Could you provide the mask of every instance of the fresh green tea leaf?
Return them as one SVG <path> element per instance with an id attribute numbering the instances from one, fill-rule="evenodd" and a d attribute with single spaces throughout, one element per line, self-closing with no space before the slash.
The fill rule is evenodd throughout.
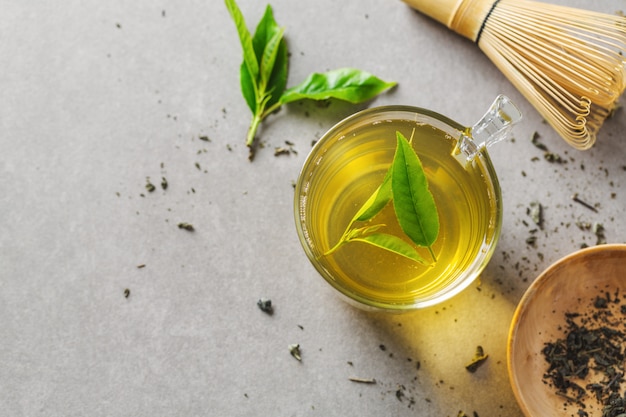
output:
<path id="1" fill-rule="evenodd" d="M 397 149 L 392 165 L 392 192 L 396 217 L 404 233 L 417 245 L 430 247 L 435 241 L 439 232 L 439 221 L 438 214 L 434 199 L 429 189 L 426 176 L 419 158 L 407 140 L 401 133 L 397 131 Z"/>
<path id="2" fill-rule="evenodd" d="M 274 18 L 272 6 L 268 4 L 266 7 L 265 13 L 257 25 L 252 41 L 253 46 L 256 56 L 258 62 L 261 62 L 263 53 L 267 44 L 274 35 L 281 30 Z"/>
<path id="3" fill-rule="evenodd" d="M 279 44 L 274 64 L 273 70 L 266 86 L 267 90 L 271 92 L 271 95 L 267 103 L 268 108 L 278 103 L 281 96 L 286 88 L 288 76 L 288 52 L 286 43 L 284 37 Z"/>
<path id="4" fill-rule="evenodd" d="M 253 80 L 247 65 L 244 61 L 240 67 L 240 83 L 242 94 L 246 102 L 251 110 L 253 114 L 256 113 L 257 107 L 257 102 L 256 93 L 257 89 L 256 84 L 256 79 Z"/>
<path id="5" fill-rule="evenodd" d="M 265 80 L 263 83 L 266 92 L 271 92 L 271 96 L 265 105 L 270 106 L 277 102 L 286 87 L 288 71 L 288 54 L 286 42 L 282 36 L 284 29 L 279 26 L 274 18 L 272 7 L 268 4 L 264 15 L 257 26 L 252 40 L 255 53 L 257 57 L 257 61 L 261 63 L 261 76 L 265 76 Z M 263 56 L 267 54 L 269 45 L 273 43 L 273 39 L 280 33 L 280 41 L 275 52 L 275 56 L 271 65 L 267 63 L 263 64 Z"/>
<path id="6" fill-rule="evenodd" d="M 361 237 L 368 234 L 373 233 L 379 230 L 380 228 L 386 226 L 383 224 L 374 224 L 376 225 L 372 225 L 363 227 L 356 229 L 354 229 L 353 233 L 349 233 L 349 239 L 353 239 L 356 238 Z"/>
<path id="7" fill-rule="evenodd" d="M 286 103 L 304 98 L 318 100 L 333 97 L 355 103 L 367 100 L 396 84 L 383 81 L 368 73 L 352 69 L 342 69 L 323 74 L 314 74 L 302 84 L 295 87 L 287 94 L 286 88 L 288 75 L 288 54 L 286 42 L 283 37 L 284 31 L 275 20 L 271 6 L 267 5 L 265 13 L 252 36 L 248 30 L 243 16 L 235 0 L 225 0 L 226 6 L 235 24 L 243 50 L 243 62 L 240 67 L 240 83 L 243 96 L 253 115 L 245 141 L 250 150 L 250 160 L 254 155 L 254 143 L 257 130 L 264 119 Z"/>
<path id="8" fill-rule="evenodd" d="M 235 24 L 240 40 L 243 51 L 244 62 L 252 80 L 256 80 L 259 73 L 259 67 L 257 57 L 254 50 L 251 35 L 247 28 L 244 18 L 238 6 L 234 0 L 225 0 L 226 6 Z"/>
<path id="9" fill-rule="evenodd" d="M 397 146 L 394 158 L 381 184 L 357 212 L 346 228 L 342 236 L 336 244 L 323 255 L 330 255 L 346 243 L 360 241 L 392 252 L 425 265 L 429 264 L 419 255 L 414 245 L 397 236 L 376 232 L 386 224 L 365 225 L 354 229 L 353 224 L 358 221 L 367 222 L 375 216 L 392 200 L 397 221 L 405 235 L 409 237 L 415 245 L 427 247 L 435 263 L 436 259 L 432 246 L 439 233 L 439 218 L 434 199 L 428 187 L 428 181 L 420 160 L 409 142 L 400 132 L 396 132 Z"/>
<path id="10" fill-rule="evenodd" d="M 385 249 L 412 260 L 424 264 L 428 263 L 423 259 L 412 245 L 396 236 L 382 233 L 376 233 L 363 237 L 354 239 L 351 241 L 359 241 L 373 245 L 380 248 Z"/>
<path id="11" fill-rule="evenodd" d="M 286 90 L 280 98 L 280 103 L 284 104 L 303 99 L 323 100 L 331 98 L 335 98 L 353 103 L 360 103 L 373 98 L 385 90 L 396 85 L 396 82 L 386 82 L 367 72 L 350 68 L 344 68 L 322 73 L 313 73 L 302 83 Z"/>
<path id="12" fill-rule="evenodd" d="M 274 70 L 274 66 L 279 49 L 279 46 L 283 39 L 284 28 L 274 33 L 265 46 L 260 63 L 260 76 L 259 85 L 261 91 L 266 91 L 269 93 L 273 94 L 275 92 L 267 91 L 267 87 L 272 74 Z"/>
<path id="13" fill-rule="evenodd" d="M 366 221 L 371 219 L 385 207 L 392 198 L 391 181 L 391 169 L 389 169 L 384 177 L 383 182 L 375 191 L 364 204 L 355 215 L 352 222 L 359 221 Z"/>

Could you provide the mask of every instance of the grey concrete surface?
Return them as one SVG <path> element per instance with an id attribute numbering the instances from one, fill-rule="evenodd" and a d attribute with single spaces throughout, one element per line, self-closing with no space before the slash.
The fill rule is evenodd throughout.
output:
<path id="1" fill-rule="evenodd" d="M 603 223 L 607 242 L 626 242 L 626 159 L 626 119 L 623 108 L 604 126 L 595 148 L 577 152 L 562 141 L 475 45 L 395 0 L 271 1 L 290 48 L 289 86 L 299 83 L 311 72 L 349 66 L 364 69 L 400 85 L 364 105 L 293 103 L 268 119 L 259 132 L 263 146 L 250 163 L 244 140 L 251 115 L 239 91 L 240 44 L 223 1 L 67 1 L 2 2 L 0 21 L 0 416 L 457 416 L 459 411 L 484 417 L 518 417 L 522 415 L 509 385 L 506 362 L 507 333 L 514 310 L 525 289 L 545 267 L 582 246 L 597 244 L 594 232 L 576 227 L 577 222 Z M 509 96 L 526 116 L 511 138 L 490 150 L 503 190 L 504 229 L 495 255 L 479 281 L 448 302 L 406 316 L 362 312 L 338 299 L 309 263 L 298 242 L 293 220 L 293 185 L 313 141 L 342 118 L 362 108 L 386 104 L 408 104 L 429 108 L 467 125 L 473 124 L 500 92 Z M 544 205 L 545 223 L 533 246 L 526 242 L 534 226 L 526 211 L 533 200 Z M 576 0 L 567 4 L 613 13 L 624 8 L 623 0 Z M 252 31 L 267 3 L 245 0 L 238 2 Z M 549 163 L 530 141 L 535 131 L 550 150 L 566 159 L 566 164 Z M 475 374 L 464 370 L 479 344 L 490 358 Z M 273 299 L 274 315 L 265 315 L 255 305 L 260 296 Z M 286 141 L 292 142 L 297 154 L 273 156 Z M 286 347 L 296 342 L 301 346 L 302 362 L 295 361 Z M 595 213 L 570 199 L 574 193 L 598 207 Z M 375 378 L 375 385 L 349 381 L 349 377 Z M 180 221 L 194 225 L 193 233 L 177 228 Z M 148 179 L 157 186 L 153 193 L 144 188 Z"/>

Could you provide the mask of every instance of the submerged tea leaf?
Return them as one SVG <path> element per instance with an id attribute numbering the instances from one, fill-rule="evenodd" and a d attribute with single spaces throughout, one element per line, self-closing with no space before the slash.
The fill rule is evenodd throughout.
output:
<path id="1" fill-rule="evenodd" d="M 401 133 L 397 131 L 397 148 L 392 167 L 392 190 L 395 212 L 400 226 L 405 234 L 417 245 L 430 247 L 435 241 L 439 232 L 439 221 L 438 214 L 434 199 L 429 189 L 426 176 L 419 158 L 407 140 Z"/>

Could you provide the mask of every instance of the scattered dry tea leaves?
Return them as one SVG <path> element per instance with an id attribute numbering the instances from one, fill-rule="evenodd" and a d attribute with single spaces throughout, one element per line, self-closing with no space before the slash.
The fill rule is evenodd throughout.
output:
<path id="1" fill-rule="evenodd" d="M 531 136 L 531 143 L 536 147 L 541 150 L 545 152 L 549 151 L 548 150 L 547 146 L 539 141 L 540 136 L 538 132 L 535 131 Z"/>
<path id="2" fill-rule="evenodd" d="M 274 156 L 287 155 L 293 154 L 296 155 L 299 153 L 294 149 L 294 143 L 290 141 L 286 140 L 285 142 L 285 146 L 283 146 L 275 147 L 274 152 Z"/>
<path id="3" fill-rule="evenodd" d="M 587 415 L 584 410 L 591 400 L 605 407 L 604 417 L 616 417 L 624 414 L 615 414 L 616 406 L 606 412 L 620 398 L 621 386 L 624 381 L 626 352 L 626 334 L 623 330 L 623 324 L 626 307 L 625 297 L 617 291 L 611 293 L 602 291 L 588 301 L 583 312 L 566 312 L 562 327 L 562 336 L 545 344 L 542 352 L 548 368 L 544 374 L 543 381 L 555 390 L 555 393 L 566 400 L 568 404 L 578 406 L 580 415 Z"/>
<path id="4" fill-rule="evenodd" d="M 568 162 L 557 154 L 549 151 L 548 147 L 543 143 L 539 141 L 540 137 L 539 133 L 535 131 L 531 136 L 531 143 L 540 150 L 544 152 L 544 159 L 552 163 L 557 163 L 562 164 Z"/>

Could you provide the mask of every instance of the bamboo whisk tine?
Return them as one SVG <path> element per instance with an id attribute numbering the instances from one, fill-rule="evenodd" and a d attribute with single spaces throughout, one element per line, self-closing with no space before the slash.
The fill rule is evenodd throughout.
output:
<path id="1" fill-rule="evenodd" d="M 594 144 L 598 130 L 614 109 L 619 98 L 626 88 L 626 17 L 611 15 L 544 3 L 531 0 L 442 0 L 438 2 L 430 0 L 404 0 L 409 5 L 434 18 L 460 34 L 474 41 L 499 69 L 533 105 L 546 120 L 569 144 L 578 149 L 587 149 Z"/>

